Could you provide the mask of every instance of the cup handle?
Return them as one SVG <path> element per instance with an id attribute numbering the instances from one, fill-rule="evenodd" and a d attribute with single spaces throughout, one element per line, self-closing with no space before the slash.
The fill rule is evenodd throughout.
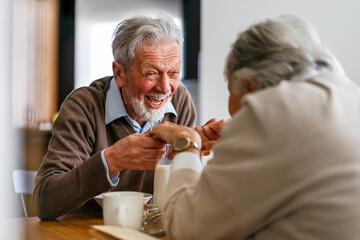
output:
<path id="1" fill-rule="evenodd" d="M 125 226 L 126 224 L 125 225 L 126 219 L 126 215 L 127 209 L 126 205 L 120 205 L 120 207 L 118 209 L 119 223 L 121 227 L 127 227 Z"/>

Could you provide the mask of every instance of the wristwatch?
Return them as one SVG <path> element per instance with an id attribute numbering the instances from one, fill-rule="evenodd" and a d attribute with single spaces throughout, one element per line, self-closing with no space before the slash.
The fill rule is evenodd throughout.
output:
<path id="1" fill-rule="evenodd" d="M 189 148 L 194 148 L 198 150 L 200 153 L 200 149 L 198 144 L 190 139 L 185 137 L 181 137 L 176 140 L 171 147 L 170 151 L 167 158 L 172 159 L 173 155 L 173 153 L 177 152 L 181 152 L 186 150 Z"/>
<path id="2" fill-rule="evenodd" d="M 183 137 L 182 138 L 178 138 L 173 144 L 171 150 L 174 152 L 181 152 L 186 150 L 187 149 L 192 147 L 200 151 L 198 144 L 195 142 L 191 141 L 191 139 Z"/>

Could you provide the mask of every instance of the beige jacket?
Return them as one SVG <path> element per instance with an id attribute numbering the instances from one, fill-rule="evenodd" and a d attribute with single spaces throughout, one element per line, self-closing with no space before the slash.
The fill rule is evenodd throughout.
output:
<path id="1" fill-rule="evenodd" d="M 210 161 L 201 174 L 189 169 L 181 169 L 172 174 L 168 185 L 164 211 L 164 224 L 171 239 L 223 239 L 326 240 L 360 239 L 360 89 L 348 79 L 327 75 L 303 82 L 290 83 L 285 81 L 278 86 L 246 96 L 242 109 L 237 113 L 229 124 L 224 127 L 221 140 L 214 150 L 214 158 Z M 174 161 L 186 161 L 179 153 Z"/>

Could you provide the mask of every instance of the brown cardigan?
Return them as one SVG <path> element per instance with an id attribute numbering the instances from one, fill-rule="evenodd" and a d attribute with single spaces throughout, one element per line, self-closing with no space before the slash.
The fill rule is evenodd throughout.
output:
<path id="1" fill-rule="evenodd" d="M 114 188 L 108 182 L 105 169 L 102 161 L 100 152 L 124 137 L 136 132 L 124 118 L 117 119 L 105 126 L 105 100 L 111 77 L 106 77 L 93 82 L 89 87 L 84 87 L 74 90 L 65 100 L 60 109 L 58 117 L 53 126 L 53 135 L 50 141 L 47 154 L 45 156 L 37 174 L 33 196 L 33 203 L 37 214 L 42 220 L 54 219 L 64 214 L 79 208 L 83 211 L 89 210 L 90 206 L 95 206 L 93 197 L 108 190 L 126 190 L 139 191 L 153 193 L 153 182 L 154 170 L 139 171 L 128 169 L 121 171 L 119 184 Z M 195 109 L 190 95 L 185 86 L 180 85 L 173 96 L 172 101 L 178 116 L 176 117 L 172 114 L 166 114 L 164 120 L 191 127 L 195 127 L 196 117 Z"/>

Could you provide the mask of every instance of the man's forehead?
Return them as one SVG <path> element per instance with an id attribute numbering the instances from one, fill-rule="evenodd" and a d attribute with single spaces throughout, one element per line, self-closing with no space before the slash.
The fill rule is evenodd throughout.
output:
<path id="1" fill-rule="evenodd" d="M 171 42 L 162 42 L 155 44 L 151 44 L 147 43 L 144 45 L 138 47 L 135 52 L 134 62 L 143 66 L 147 65 L 150 66 L 151 62 L 165 62 L 173 66 L 177 65 L 181 65 L 181 53 L 180 48 L 176 41 Z"/>
<path id="2" fill-rule="evenodd" d="M 175 68 L 181 68 L 181 61 L 173 61 L 169 60 L 171 61 L 154 62 L 146 62 L 142 64 L 141 63 L 141 68 L 144 69 L 149 69 L 162 67 Z"/>
<path id="3" fill-rule="evenodd" d="M 135 49 L 135 56 L 138 54 L 142 54 L 148 52 L 152 52 L 157 50 L 162 47 L 166 46 L 170 47 L 167 50 L 181 51 L 179 44 L 174 40 L 172 41 L 168 41 L 164 40 L 154 43 L 147 40 L 143 40 L 140 44 L 139 43 Z"/>

